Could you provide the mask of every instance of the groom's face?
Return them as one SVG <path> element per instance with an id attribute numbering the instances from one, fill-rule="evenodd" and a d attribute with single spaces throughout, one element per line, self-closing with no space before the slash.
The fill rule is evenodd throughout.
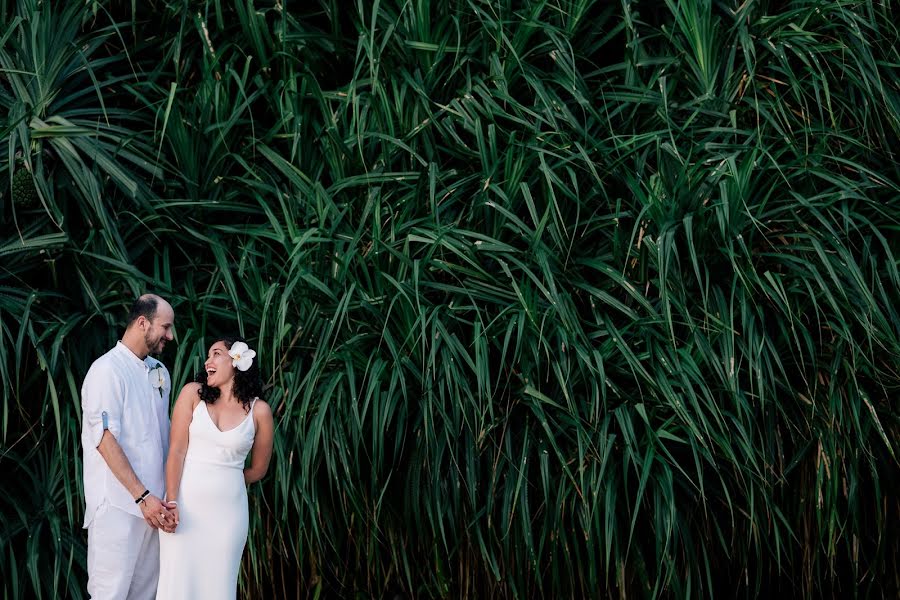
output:
<path id="1" fill-rule="evenodd" d="M 158 354 L 162 352 L 167 342 L 174 340 L 174 313 L 172 309 L 169 305 L 163 305 L 158 307 L 153 319 L 148 321 L 147 328 L 144 333 L 144 340 L 150 354 Z"/>

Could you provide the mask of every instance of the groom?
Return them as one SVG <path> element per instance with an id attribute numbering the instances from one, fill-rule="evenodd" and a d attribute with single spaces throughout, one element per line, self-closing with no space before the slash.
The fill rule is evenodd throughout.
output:
<path id="1" fill-rule="evenodd" d="M 148 354 L 161 352 L 167 342 L 174 339 L 174 311 L 168 302 L 152 293 L 138 298 L 132 306 L 124 335 L 117 345 L 95 361 L 86 375 L 82 389 L 82 439 L 86 507 L 84 525 L 88 530 L 88 593 L 92 599 L 155 599 L 159 567 L 158 529 L 174 530 L 174 517 L 160 499 L 164 492 L 164 461 L 168 447 L 169 425 L 168 411 L 171 383 L 167 369 Z"/>

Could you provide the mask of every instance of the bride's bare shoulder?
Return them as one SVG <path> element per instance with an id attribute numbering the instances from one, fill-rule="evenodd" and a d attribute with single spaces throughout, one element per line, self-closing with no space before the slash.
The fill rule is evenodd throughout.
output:
<path id="1" fill-rule="evenodd" d="M 269 404 L 264 400 L 260 398 L 257 398 L 254 405 L 254 412 L 257 417 L 265 417 L 267 416 L 271 418 L 272 414 L 271 408 Z"/>
<path id="2" fill-rule="evenodd" d="M 190 382 L 184 385 L 179 394 L 177 401 L 187 401 L 189 398 L 193 405 L 200 400 L 200 394 L 201 384 L 196 382 Z"/>

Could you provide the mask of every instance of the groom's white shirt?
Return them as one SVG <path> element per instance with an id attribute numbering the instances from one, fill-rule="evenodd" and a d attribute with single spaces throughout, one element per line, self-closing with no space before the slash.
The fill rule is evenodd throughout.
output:
<path id="1" fill-rule="evenodd" d="M 141 360 L 120 341 L 115 347 L 94 362 L 87 373 L 82 388 L 82 431 L 84 482 L 86 506 L 84 528 L 89 527 L 98 508 L 106 502 L 112 506 L 140 518 L 142 514 L 130 492 L 118 481 L 97 449 L 104 431 L 103 413 L 106 412 L 107 426 L 127 457 L 137 477 L 153 495 L 163 498 L 165 484 L 164 467 L 169 435 L 169 420 L 168 411 L 171 382 L 168 372 L 162 363 L 151 357 Z M 149 372 L 161 365 L 164 381 L 162 392 L 151 383 Z"/>

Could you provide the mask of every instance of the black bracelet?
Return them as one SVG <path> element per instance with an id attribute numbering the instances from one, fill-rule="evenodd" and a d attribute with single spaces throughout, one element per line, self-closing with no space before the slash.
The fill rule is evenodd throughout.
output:
<path id="1" fill-rule="evenodd" d="M 144 502 L 146 497 L 150 494 L 149 490 L 144 490 L 144 492 L 136 499 L 135 500 L 135 504 L 139 504 L 142 502 Z"/>

